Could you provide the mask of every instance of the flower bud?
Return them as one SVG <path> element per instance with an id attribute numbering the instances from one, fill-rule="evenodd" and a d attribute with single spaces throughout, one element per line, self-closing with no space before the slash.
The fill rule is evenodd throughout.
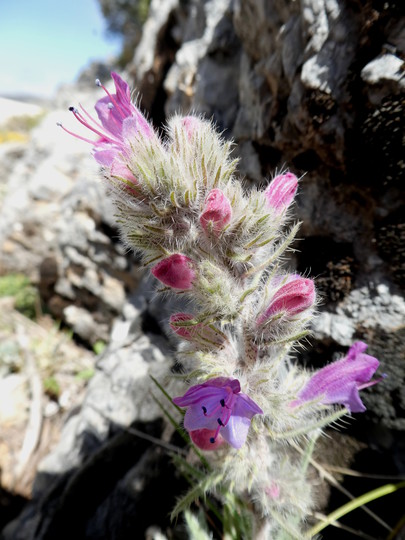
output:
<path id="1" fill-rule="evenodd" d="M 209 193 L 205 201 L 205 205 L 202 213 L 199 218 L 201 226 L 207 233 L 213 231 L 218 234 L 230 221 L 232 216 L 232 208 L 229 200 L 220 189 L 212 189 Z"/>
<path id="2" fill-rule="evenodd" d="M 271 499 L 278 499 L 280 495 L 281 489 L 280 491 L 280 486 L 274 482 L 270 482 L 272 483 L 264 489 L 265 492 L 267 496 Z"/>
<path id="3" fill-rule="evenodd" d="M 170 320 L 169 323 L 172 330 L 179 336 L 187 340 L 191 340 L 194 338 L 196 331 L 201 325 L 201 323 L 187 325 L 187 321 L 191 321 L 194 320 L 194 315 L 186 313 L 177 313 L 170 316 Z M 182 323 L 186 323 L 183 327 Z"/>
<path id="4" fill-rule="evenodd" d="M 276 176 L 264 192 L 268 205 L 279 213 L 280 213 L 291 204 L 295 196 L 298 186 L 298 179 L 294 174 L 290 173 Z"/>
<path id="5" fill-rule="evenodd" d="M 193 116 L 187 116 L 183 118 L 182 117 L 181 123 L 184 128 L 185 131 L 188 139 L 191 139 L 201 124 L 201 120 L 197 117 Z"/>
<path id="6" fill-rule="evenodd" d="M 288 316 L 294 316 L 304 311 L 312 306 L 315 301 L 315 288 L 312 280 L 300 277 L 296 277 L 292 281 L 288 282 L 279 289 L 275 294 L 270 304 L 263 314 L 258 318 L 257 323 L 262 324 L 274 314 L 285 311 Z"/>
<path id="7" fill-rule="evenodd" d="M 195 277 L 195 273 L 193 269 L 193 261 L 185 255 L 179 254 L 174 254 L 169 257 L 161 261 L 152 268 L 151 273 L 164 284 L 176 289 L 187 290 L 192 288 L 192 284 Z"/>
<path id="8" fill-rule="evenodd" d="M 134 184 L 138 184 L 138 183 L 135 177 L 131 172 L 127 166 L 121 161 L 117 159 L 115 159 L 112 164 L 111 167 L 111 176 L 114 177 L 122 178 Z"/>

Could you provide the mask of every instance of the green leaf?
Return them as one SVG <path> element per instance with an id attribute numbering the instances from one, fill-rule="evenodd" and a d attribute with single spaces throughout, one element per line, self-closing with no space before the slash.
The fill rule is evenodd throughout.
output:
<path id="1" fill-rule="evenodd" d="M 336 421 L 344 416 L 348 414 L 347 409 L 343 408 L 336 411 L 331 414 L 324 417 L 320 419 L 320 420 L 309 425 L 304 425 L 301 427 L 294 430 L 277 433 L 269 430 L 271 437 L 278 440 L 284 440 L 291 439 L 297 437 L 301 435 L 307 434 L 314 430 L 324 427 Z"/>
<path id="2" fill-rule="evenodd" d="M 223 477 L 222 473 L 213 473 L 208 475 L 201 481 L 196 485 L 191 488 L 181 499 L 179 499 L 172 512 L 170 518 L 172 520 L 182 512 L 186 511 L 190 507 L 193 502 L 197 500 L 201 497 L 205 497 L 206 494 L 211 491 L 222 481 Z"/>
<path id="3" fill-rule="evenodd" d="M 166 391 L 158 381 L 151 375 L 149 375 L 152 380 L 154 383 L 166 398 L 172 405 L 174 407 L 183 415 L 184 415 L 183 409 L 182 409 L 175 404 L 172 399 L 172 398 Z"/>
<path id="4" fill-rule="evenodd" d="M 269 266 L 277 260 L 284 252 L 292 242 L 301 224 L 298 221 L 292 228 L 289 234 L 273 253 L 270 258 L 257 267 L 253 267 L 248 271 L 244 273 L 242 277 L 247 277 L 255 273 L 264 269 Z"/>

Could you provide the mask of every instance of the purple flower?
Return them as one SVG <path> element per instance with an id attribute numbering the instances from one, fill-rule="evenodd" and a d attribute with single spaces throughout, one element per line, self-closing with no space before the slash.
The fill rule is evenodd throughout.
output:
<path id="1" fill-rule="evenodd" d="M 173 402 L 180 407 L 187 408 L 184 420 L 184 426 L 191 434 L 198 429 L 198 437 L 192 437 L 194 442 L 199 441 L 199 446 L 206 450 L 208 439 L 212 445 L 216 445 L 219 435 L 232 446 L 239 449 L 245 442 L 252 417 L 257 414 L 263 414 L 262 409 L 249 397 L 241 392 L 239 380 L 225 377 L 218 377 L 201 384 L 191 386 L 184 396 L 174 398 Z M 200 440 L 203 434 L 199 430 L 206 430 L 207 441 Z"/>
<path id="2" fill-rule="evenodd" d="M 376 371 L 379 365 L 379 361 L 375 358 L 363 352 L 368 348 L 365 343 L 358 341 L 351 346 L 346 357 L 330 364 L 321 369 L 313 375 L 298 395 L 298 399 L 292 403 L 293 407 L 303 402 L 313 400 L 319 397 L 321 402 L 326 405 L 339 403 L 343 405 L 347 408 L 349 412 L 364 412 L 366 408 L 360 398 L 358 391 L 375 384 L 382 379 L 370 380 Z"/>
<path id="3" fill-rule="evenodd" d="M 95 83 L 105 91 L 106 95 L 95 103 L 98 120 L 94 118 L 80 105 L 81 111 L 74 106 L 69 109 L 78 121 L 97 136 L 96 140 L 91 140 L 74 133 L 61 126 L 68 133 L 93 145 L 93 154 L 97 162 L 104 166 L 111 167 L 114 161 L 121 154 L 125 155 L 128 147 L 126 140 L 132 136 L 139 134 L 150 139 L 154 134 L 153 129 L 139 110 L 131 101 L 130 89 L 127 83 L 116 73 L 112 72 L 111 76 L 114 82 L 116 92 L 111 95 L 98 79 Z"/>

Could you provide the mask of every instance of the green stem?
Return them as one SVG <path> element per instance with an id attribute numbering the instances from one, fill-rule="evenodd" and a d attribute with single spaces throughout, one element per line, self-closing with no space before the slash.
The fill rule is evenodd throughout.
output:
<path id="1" fill-rule="evenodd" d="M 395 484 L 387 484 L 374 490 L 368 492 L 350 501 L 333 512 L 328 515 L 325 520 L 318 523 L 307 532 L 306 538 L 311 538 L 328 526 L 334 523 L 341 517 L 373 500 L 377 499 L 395 492 L 400 489 L 405 487 L 405 481 Z"/>
<path id="2" fill-rule="evenodd" d="M 304 455 L 301 467 L 302 475 L 305 476 L 307 471 L 308 466 L 312 457 L 313 452 L 315 445 L 316 442 L 318 438 L 317 436 L 313 436 L 315 437 L 311 437 Z"/>

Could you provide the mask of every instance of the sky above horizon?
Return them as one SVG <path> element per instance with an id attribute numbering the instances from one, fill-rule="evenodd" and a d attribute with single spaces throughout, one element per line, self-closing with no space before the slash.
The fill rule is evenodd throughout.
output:
<path id="1" fill-rule="evenodd" d="M 120 51 L 120 38 L 106 36 L 106 23 L 103 17 L 97 0 L 72 0 L 68 3 L 60 3 L 56 0 L 0 0 L 0 96 L 31 95 L 48 98 L 53 96 L 57 87 L 62 83 L 73 82 L 82 69 L 93 60 L 105 60 L 117 55 Z"/>

